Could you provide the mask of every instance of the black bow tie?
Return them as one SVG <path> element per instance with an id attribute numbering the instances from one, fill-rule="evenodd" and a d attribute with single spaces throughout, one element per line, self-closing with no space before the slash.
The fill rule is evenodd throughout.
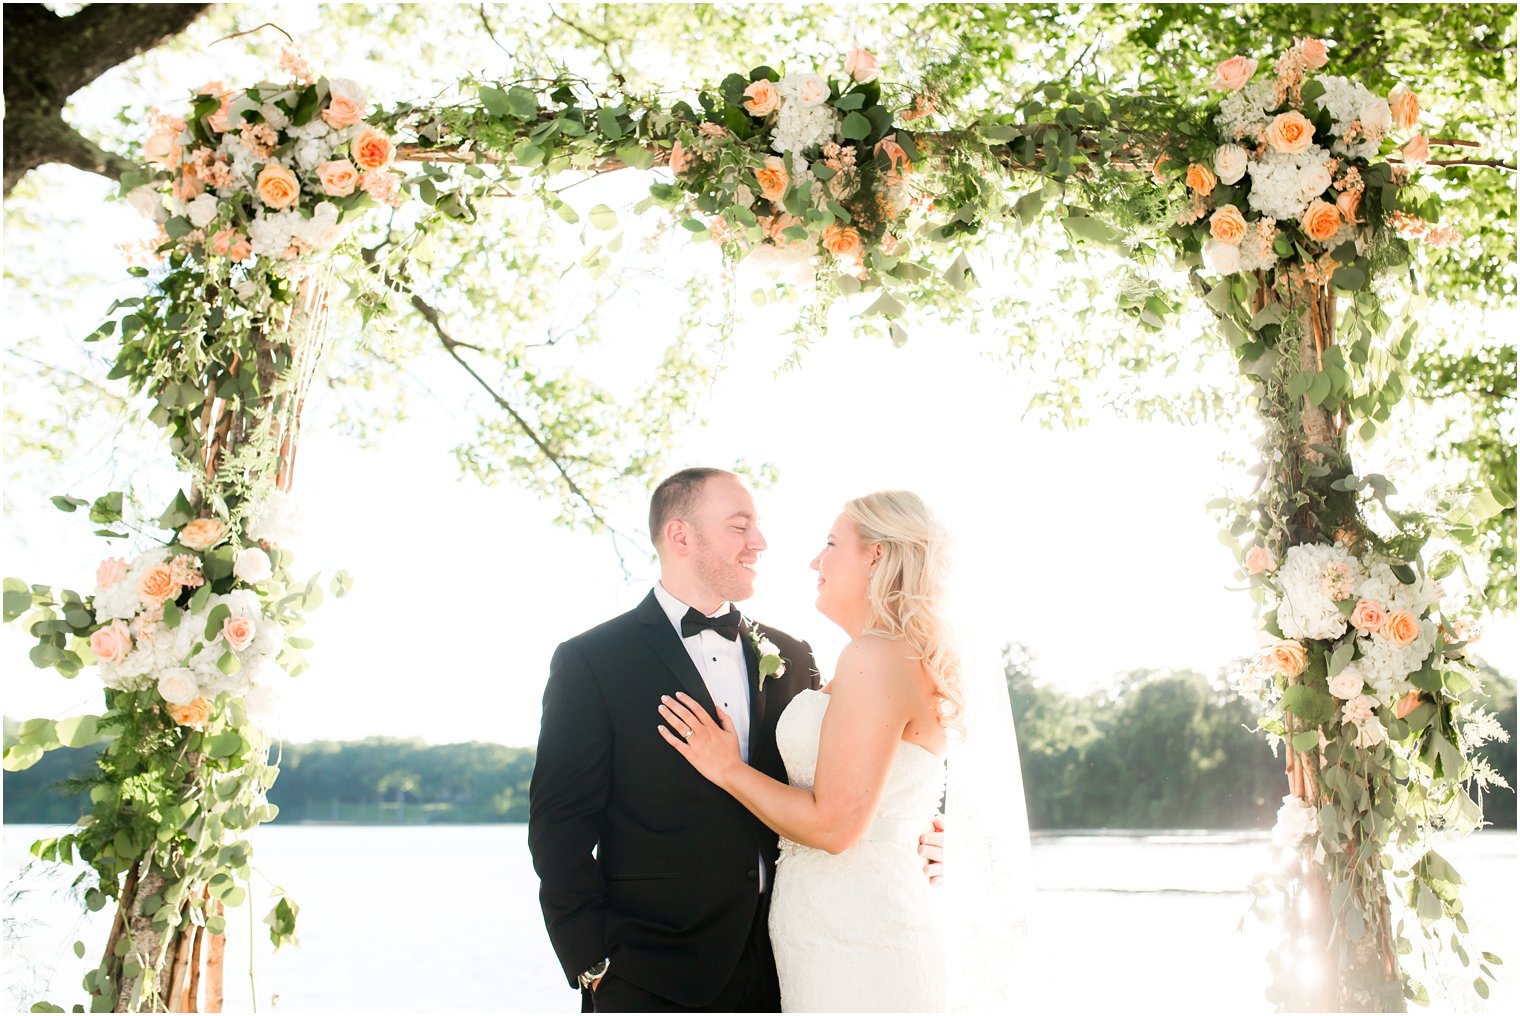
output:
<path id="1" fill-rule="evenodd" d="M 737 609 L 730 609 L 727 613 L 714 617 L 705 616 L 694 608 L 689 608 L 681 622 L 682 638 L 690 637 L 705 629 L 710 630 L 729 640 L 737 640 L 740 632 L 741 616 Z"/>

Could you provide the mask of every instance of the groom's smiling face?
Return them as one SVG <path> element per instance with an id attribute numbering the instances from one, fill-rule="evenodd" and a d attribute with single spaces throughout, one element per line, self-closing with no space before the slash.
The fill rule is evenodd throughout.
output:
<path id="1" fill-rule="evenodd" d="M 726 601 L 743 601 L 753 596 L 758 556 L 768 546 L 758 526 L 758 519 L 752 495 L 737 478 L 721 475 L 709 478 L 704 484 L 692 517 L 691 561 L 697 576 L 710 591 Z"/>

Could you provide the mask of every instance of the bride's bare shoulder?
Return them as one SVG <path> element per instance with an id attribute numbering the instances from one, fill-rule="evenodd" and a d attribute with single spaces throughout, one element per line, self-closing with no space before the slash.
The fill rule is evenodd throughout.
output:
<path id="1" fill-rule="evenodd" d="M 866 633 L 854 639 L 841 652 L 832 684 L 844 688 L 859 682 L 868 682 L 879 686 L 883 682 L 902 682 L 909 685 L 917 679 L 919 663 L 904 640 Z"/>

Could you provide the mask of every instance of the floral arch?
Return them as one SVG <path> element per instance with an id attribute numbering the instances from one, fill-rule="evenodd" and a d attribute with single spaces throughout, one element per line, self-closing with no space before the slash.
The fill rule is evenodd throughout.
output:
<path id="1" fill-rule="evenodd" d="M 408 251 L 438 217 L 469 219 L 477 203 L 500 191 L 532 194 L 565 218 L 577 215 L 544 182 L 561 174 L 655 170 L 644 207 L 664 208 L 693 239 L 721 244 L 726 258 L 808 259 L 834 293 L 878 292 L 870 310 L 900 342 L 899 312 L 925 295 L 925 280 L 962 284 L 965 248 L 990 229 L 1027 227 L 1052 209 L 1075 242 L 1119 249 L 1140 265 L 1161 255 L 1185 269 L 1254 390 L 1267 433 L 1257 491 L 1217 503 L 1261 614 L 1267 648 L 1246 680 L 1261 698 L 1261 730 L 1284 759 L 1288 790 L 1276 833 L 1286 864 L 1257 896 L 1283 922 L 1275 1000 L 1286 1009 L 1391 1011 L 1425 991 L 1398 963 L 1407 946 L 1392 893 L 1486 982 L 1494 956 L 1469 957 L 1456 872 L 1425 843 L 1433 829 L 1477 829 L 1482 815 L 1467 795 L 1479 742 L 1458 723 L 1473 681 L 1463 650 L 1470 619 L 1443 612 L 1439 580 L 1454 570 L 1476 506 L 1437 519 L 1389 510 L 1385 477 L 1356 475 L 1346 436 L 1376 431 L 1398 404 L 1415 335 L 1383 312 L 1378 289 L 1407 279 L 1411 244 L 1451 241 L 1421 167 L 1499 165 L 1431 154 L 1473 143 L 1422 135 L 1418 96 L 1405 86 L 1383 96 L 1330 72 L 1327 45 L 1304 38 L 1266 67 L 1240 55 L 1219 63 L 1210 89 L 1185 106 L 1141 94 L 1093 95 L 1048 83 L 1017 105 L 950 128 L 920 129 L 937 111 L 933 91 L 886 88 L 872 54 L 854 49 L 827 76 L 760 66 L 672 106 L 591 91 L 574 81 L 475 84 L 467 102 L 371 109 L 359 84 L 322 78 L 289 53 L 278 81 L 197 89 L 183 115 L 159 114 L 149 126 L 144 168 L 123 185 L 124 197 L 161 226 L 157 268 L 137 267 L 145 292 L 120 302 L 93 337 L 120 340 L 113 376 L 148 397 L 189 484 L 155 522 L 162 535 L 102 562 L 93 595 L 5 579 L 3 611 L 37 637 L 32 663 L 70 677 L 94 666 L 106 687 L 100 715 L 28 722 L 5 756 L 6 769 L 25 769 L 50 749 L 108 740 L 80 829 L 32 848 L 42 859 L 87 861 L 99 878 L 86 903 L 118 912 L 99 964 L 84 980 L 92 1010 L 219 1008 L 226 907 L 245 902 L 253 828 L 275 816 L 264 795 L 278 774 L 257 717 L 264 673 L 303 669 L 302 618 L 348 578 L 298 580 L 286 542 L 305 394 L 330 344 L 325 305 L 339 265 L 366 279 L 376 302 L 408 295 Z M 359 252 L 352 228 L 367 215 L 406 204 L 421 209 L 413 232 Z M 121 492 L 54 500 L 62 511 L 86 510 L 107 541 L 127 539 Z M 1305 939 L 1338 958 L 1340 983 L 1295 978 L 1292 951 Z M 1120 301 L 1139 327 L 1158 329 L 1175 308 L 1142 285 Z M 265 919 L 276 945 L 294 939 L 296 906 L 282 897 Z M 565 497 L 591 502 L 561 466 Z M 1030 189 L 1007 201 L 1004 183 L 1023 179 Z M 613 209 L 596 206 L 592 225 L 615 221 Z"/>

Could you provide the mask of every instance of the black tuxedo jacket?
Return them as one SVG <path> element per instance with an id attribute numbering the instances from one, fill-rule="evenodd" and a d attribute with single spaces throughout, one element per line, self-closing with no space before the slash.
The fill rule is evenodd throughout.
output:
<path id="1" fill-rule="evenodd" d="M 778 837 L 729 796 L 704 778 L 658 734 L 660 696 L 685 690 L 716 719 L 711 695 L 653 591 L 636 609 L 560 644 L 552 660 L 530 793 L 529 848 L 541 882 L 540 899 L 550 939 L 572 988 L 578 975 L 608 956 L 618 977 L 686 1007 L 701 1007 L 716 998 L 735 969 L 755 918 L 762 858 L 772 885 Z M 776 722 L 787 704 L 800 690 L 819 687 L 819 675 L 810 646 L 781 632 L 760 627 L 784 657 L 784 673 L 759 683 L 757 657 L 747 631 L 740 633 L 751 684 L 749 765 L 783 782 L 787 778 L 775 741 Z"/>

